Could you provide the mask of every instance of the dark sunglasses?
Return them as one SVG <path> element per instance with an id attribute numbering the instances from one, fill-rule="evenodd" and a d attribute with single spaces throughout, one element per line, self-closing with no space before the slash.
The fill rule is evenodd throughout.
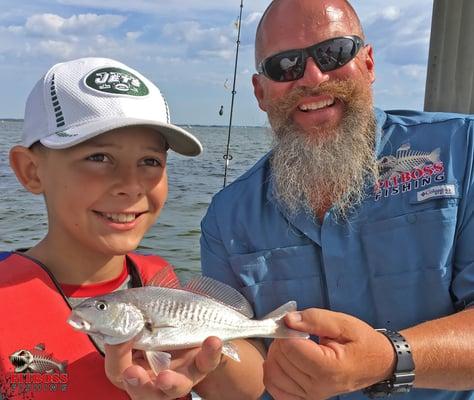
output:
<path id="1" fill-rule="evenodd" d="M 273 55 L 263 60 L 257 67 L 257 72 L 264 75 L 271 80 L 279 82 L 287 82 L 297 80 L 303 77 L 305 70 L 307 58 L 311 56 L 319 68 L 323 72 L 328 72 L 334 70 L 343 66 L 352 60 L 364 45 L 363 40 L 357 36 L 343 36 L 329 39 L 303 49 L 299 49 L 287 50 Z"/>

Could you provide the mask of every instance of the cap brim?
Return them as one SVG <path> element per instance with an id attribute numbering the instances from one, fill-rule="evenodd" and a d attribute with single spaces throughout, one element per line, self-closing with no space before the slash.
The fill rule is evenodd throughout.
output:
<path id="1" fill-rule="evenodd" d="M 84 124 L 75 127 L 71 127 L 64 131 L 60 131 L 54 134 L 44 137 L 39 141 L 46 147 L 56 149 L 64 149 L 81 143 L 98 135 L 114 129 L 130 126 L 145 126 L 156 130 L 164 137 L 172 150 L 180 154 L 187 156 L 198 156 L 202 151 L 202 145 L 195 136 L 178 126 L 157 121 L 143 119 L 125 118 L 118 117 L 110 120 L 102 120 Z"/>

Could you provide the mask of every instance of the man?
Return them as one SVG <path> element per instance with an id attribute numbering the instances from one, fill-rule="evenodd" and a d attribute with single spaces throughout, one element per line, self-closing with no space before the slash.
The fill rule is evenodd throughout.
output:
<path id="1" fill-rule="evenodd" d="M 310 332 L 317 340 L 276 340 L 270 345 L 264 367 L 266 389 L 276 399 L 326 399 L 348 393 L 344 398 L 353 399 L 402 393 L 402 399 L 474 399 L 474 287 L 474 148 L 473 119 L 469 116 L 412 112 L 385 112 L 373 108 L 371 86 L 375 78 L 372 46 L 366 44 L 358 16 L 346 0 L 274 0 L 264 13 L 256 33 L 256 62 L 258 74 L 253 76 L 254 91 L 261 109 L 267 113 L 274 135 L 274 148 L 249 171 L 215 196 L 202 223 L 202 273 L 238 288 L 252 304 L 257 318 L 288 300 L 296 300 L 302 312 L 289 314 L 286 323 L 293 328 Z"/>

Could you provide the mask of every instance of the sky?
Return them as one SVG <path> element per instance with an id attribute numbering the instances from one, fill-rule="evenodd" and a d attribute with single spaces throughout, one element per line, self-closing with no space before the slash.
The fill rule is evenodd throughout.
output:
<path id="1" fill-rule="evenodd" d="M 177 124 L 224 125 L 229 124 L 234 73 L 237 33 L 236 22 L 239 16 L 241 0 L 103 0 L 0 0 L 0 67 L 3 88 L 0 100 L 0 118 L 23 118 L 25 100 L 37 80 L 55 63 L 79 57 L 97 56 L 114 58 L 138 70 L 154 82 L 164 94 L 170 106 L 172 122 Z M 374 48 L 377 78 L 374 87 L 376 106 L 386 109 L 423 109 L 433 0 L 353 0 L 352 4 L 358 13 L 363 25 L 367 40 Z M 233 124 L 259 126 L 266 125 L 266 115 L 260 111 L 254 98 L 251 77 L 254 72 L 254 37 L 258 20 L 271 0 L 243 0 L 241 38 L 236 79 L 236 93 L 234 101 Z M 218 115 L 221 104 L 224 108 L 224 115 Z"/>

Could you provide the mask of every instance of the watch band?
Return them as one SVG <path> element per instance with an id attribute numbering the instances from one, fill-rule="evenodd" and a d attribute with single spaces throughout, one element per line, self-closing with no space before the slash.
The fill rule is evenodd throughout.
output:
<path id="1" fill-rule="evenodd" d="M 412 388 L 415 376 L 415 367 L 410 346 L 404 337 L 400 333 L 385 329 L 377 329 L 375 330 L 385 335 L 390 341 L 394 349 L 397 358 L 396 365 L 393 375 L 388 379 L 374 384 L 364 389 L 362 393 L 366 394 L 369 398 L 383 397 L 395 394 L 409 392 Z"/>

